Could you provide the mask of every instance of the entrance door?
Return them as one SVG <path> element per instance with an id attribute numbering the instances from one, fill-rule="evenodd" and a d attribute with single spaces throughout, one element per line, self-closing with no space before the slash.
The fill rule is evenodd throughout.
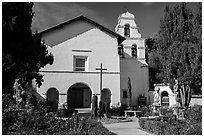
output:
<path id="1" fill-rule="evenodd" d="M 90 108 L 91 106 L 91 95 L 92 97 L 91 89 L 87 86 L 85 84 L 79 83 L 77 83 L 73 85 L 68 89 L 67 98 L 67 103 L 68 107 L 73 108 Z"/>
<path id="2" fill-rule="evenodd" d="M 68 107 L 75 108 L 79 108 L 83 107 L 83 89 L 79 88 L 70 88 L 68 92 L 68 101 L 67 99 L 68 103 Z"/>

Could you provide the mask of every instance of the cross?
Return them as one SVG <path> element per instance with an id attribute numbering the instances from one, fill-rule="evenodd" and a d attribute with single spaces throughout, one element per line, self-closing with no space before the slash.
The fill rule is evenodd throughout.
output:
<path id="1" fill-rule="evenodd" d="M 96 70 L 100 70 L 100 91 L 102 91 L 102 70 L 108 70 L 104 68 L 102 68 L 102 64 L 101 62 L 100 68 L 96 68 Z"/>
<path id="2" fill-rule="evenodd" d="M 126 13 L 128 8 L 127 6 L 123 6 L 123 7 L 125 11 Z"/>

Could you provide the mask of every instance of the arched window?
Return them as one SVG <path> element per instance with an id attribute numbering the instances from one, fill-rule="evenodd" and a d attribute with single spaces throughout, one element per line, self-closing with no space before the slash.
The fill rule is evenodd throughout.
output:
<path id="1" fill-rule="evenodd" d="M 125 24 L 124 29 L 124 36 L 130 37 L 130 25 L 129 24 Z"/>
<path id="2" fill-rule="evenodd" d="M 132 51 L 132 56 L 137 58 L 137 45 L 135 44 L 133 44 L 131 49 Z"/>
<path id="3" fill-rule="evenodd" d="M 120 44 L 118 47 L 118 53 L 121 57 L 122 56 L 124 52 L 123 45 L 124 44 Z"/>

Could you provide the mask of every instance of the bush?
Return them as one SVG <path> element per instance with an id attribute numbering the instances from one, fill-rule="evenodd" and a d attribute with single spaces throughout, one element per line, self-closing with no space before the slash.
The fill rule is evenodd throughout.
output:
<path id="1" fill-rule="evenodd" d="M 145 125 L 144 127 L 146 119 L 144 118 L 139 118 L 138 122 L 140 127 L 143 129 L 145 129 Z"/>
<path id="2" fill-rule="evenodd" d="M 148 119 L 148 117 L 144 118 L 139 118 L 139 123 L 140 127 L 146 130 L 155 134 L 162 135 L 202 135 L 202 107 L 200 106 L 193 106 L 188 108 L 185 114 L 186 119 L 184 120 L 177 120 L 175 116 L 171 113 L 166 113 L 166 115 L 162 116 L 161 119 L 162 120 L 158 119 L 152 120 L 154 119 Z"/>
<path id="3" fill-rule="evenodd" d="M 166 113 L 168 114 L 161 116 L 163 122 L 167 122 L 171 124 L 171 123 L 175 123 L 177 119 L 176 120 L 176 115 L 170 113 Z"/>
<path id="4" fill-rule="evenodd" d="M 137 109 L 141 111 L 141 115 L 139 116 L 143 117 L 147 117 L 151 115 L 151 113 L 152 113 L 150 108 L 143 105 L 143 106 Z"/>
<path id="5" fill-rule="evenodd" d="M 112 107 L 110 110 L 111 115 L 118 116 L 125 116 L 125 108 L 126 110 L 127 106 L 122 105 L 119 107 Z"/>
<path id="6" fill-rule="evenodd" d="M 185 132 L 185 134 L 188 135 L 202 135 L 202 123 L 198 123 L 190 125 L 189 126 L 188 128 Z"/>
<path id="7" fill-rule="evenodd" d="M 104 117 L 104 112 L 105 114 L 104 110 L 105 111 L 104 105 L 100 99 L 99 105 L 98 116 L 100 117 Z"/>
<path id="8" fill-rule="evenodd" d="M 145 130 L 153 133 L 159 135 L 176 135 L 183 134 L 182 131 L 184 127 L 183 124 L 179 123 L 175 123 L 171 125 L 171 124 L 165 121 L 155 120 L 150 120 L 142 118 L 139 119 L 139 124 L 141 128 L 145 129 Z"/>
<path id="9" fill-rule="evenodd" d="M 29 112 L 25 111 L 14 111 L 16 112 L 9 111 L 11 112 L 4 113 L 3 122 L 3 134 L 6 135 L 10 134 L 27 135 L 51 135 L 55 134 L 56 135 L 60 134 L 77 135 L 101 135 L 114 134 L 110 132 L 104 127 L 103 127 L 101 123 L 96 121 L 96 120 L 88 118 L 81 118 L 77 115 L 70 118 L 65 118 L 67 119 L 61 118 L 56 118 L 56 114 L 54 112 L 46 113 L 42 111 L 33 111 Z"/>
<path id="10" fill-rule="evenodd" d="M 197 123 L 202 122 L 202 106 L 198 105 L 194 105 L 194 106 L 189 107 L 186 111 L 184 115 L 187 120 L 192 123 Z"/>
<path id="11" fill-rule="evenodd" d="M 58 113 L 54 112 L 51 112 L 47 111 L 47 108 L 42 107 L 38 109 L 29 110 L 25 108 L 20 108 L 14 107 L 15 105 L 15 100 L 9 95 L 3 95 L 2 105 L 3 110 L 2 117 L 2 133 L 5 135 L 54 135 L 54 134 L 58 135 L 60 134 L 73 135 L 77 134 L 82 135 L 109 135 L 114 134 L 110 132 L 104 127 L 103 127 L 101 123 L 96 121 L 96 120 L 89 118 L 81 118 L 77 115 L 73 116 L 69 118 L 57 118 L 57 114 L 61 114 L 62 113 L 61 109 Z M 72 110 L 66 110 L 71 113 Z"/>
<path id="12" fill-rule="evenodd" d="M 169 115 L 173 114 L 173 109 L 169 108 L 161 108 L 161 115 L 167 115 L 165 114 Z"/>

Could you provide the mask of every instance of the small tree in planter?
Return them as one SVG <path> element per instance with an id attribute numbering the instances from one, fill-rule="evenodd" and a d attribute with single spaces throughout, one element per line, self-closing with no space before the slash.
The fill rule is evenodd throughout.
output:
<path id="1" fill-rule="evenodd" d="M 104 111 L 104 105 L 100 99 L 99 105 L 98 116 L 101 117 L 99 118 L 104 117 L 104 113 L 105 109 Z"/>
<path id="2" fill-rule="evenodd" d="M 104 101 L 105 111 L 106 118 L 109 118 L 109 112 L 110 108 L 109 107 L 109 103 L 105 102 Z"/>
<path id="3" fill-rule="evenodd" d="M 92 117 L 96 117 L 97 115 L 97 103 L 98 97 L 95 95 L 93 95 L 92 102 Z"/>

